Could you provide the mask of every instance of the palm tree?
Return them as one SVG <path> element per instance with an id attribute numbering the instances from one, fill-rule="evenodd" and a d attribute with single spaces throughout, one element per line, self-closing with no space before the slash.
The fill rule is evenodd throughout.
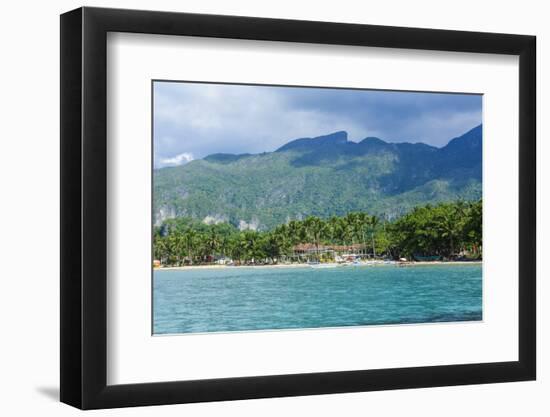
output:
<path id="1" fill-rule="evenodd" d="M 154 238 L 153 249 L 153 254 L 155 259 L 157 259 L 163 264 L 167 263 L 167 248 L 166 239 L 160 236 L 161 235 L 156 235 Z"/>
<path id="2" fill-rule="evenodd" d="M 243 255 L 243 247 L 241 241 L 241 233 L 236 233 L 238 234 L 232 235 L 229 239 L 228 245 L 229 249 L 229 252 L 232 259 L 237 261 L 240 265 Z"/>
<path id="3" fill-rule="evenodd" d="M 303 223 L 295 220 L 293 220 L 288 223 L 287 228 L 288 235 L 293 244 L 301 243 L 304 237 L 304 230 Z"/>
<path id="4" fill-rule="evenodd" d="M 341 234 L 341 225 L 340 218 L 333 216 L 332 215 L 326 224 L 326 229 L 329 234 L 331 243 L 334 243 Z"/>
<path id="5" fill-rule="evenodd" d="M 308 238 L 312 240 L 315 245 L 317 256 L 319 252 L 320 239 L 323 228 L 323 224 L 322 220 L 318 217 L 314 216 L 310 216 L 304 220 L 304 225 Z"/>
<path id="6" fill-rule="evenodd" d="M 256 242 L 257 238 L 257 233 L 251 230 L 246 230 L 239 234 L 239 240 L 238 244 L 242 250 L 242 254 L 245 260 L 255 260 L 255 256 L 257 252 Z"/>
<path id="7" fill-rule="evenodd" d="M 376 228 L 379 222 L 379 221 L 377 217 L 373 215 L 374 216 L 370 216 L 368 223 L 369 227 L 370 227 L 372 244 L 373 254 L 374 259 L 376 256 L 375 235 Z"/>
<path id="8" fill-rule="evenodd" d="M 191 266 L 193 263 L 194 255 L 197 244 L 197 238 L 198 236 L 196 231 L 190 228 L 183 234 L 183 240 L 185 245 L 187 249 L 187 252 Z"/>
<path id="9" fill-rule="evenodd" d="M 452 217 L 452 213 L 444 213 L 439 219 L 439 227 L 441 230 L 441 237 L 449 239 L 449 256 L 453 257 L 455 246 L 455 238 L 459 232 L 459 230 L 456 219 Z"/>
<path id="10" fill-rule="evenodd" d="M 288 234 L 288 231 L 286 225 L 281 225 L 275 229 L 272 233 L 273 238 L 278 248 L 279 255 L 288 255 L 289 252 L 292 245 L 292 242 Z"/>
<path id="11" fill-rule="evenodd" d="M 359 212 L 361 213 L 357 213 L 355 222 L 358 233 L 360 235 L 362 244 L 365 251 L 366 251 L 366 246 L 365 229 L 369 226 L 371 219 L 371 218 L 368 214 L 364 212 Z"/>
<path id="12" fill-rule="evenodd" d="M 360 234 L 360 223 L 358 213 L 352 212 L 347 214 L 344 218 L 344 239 L 350 241 L 352 247 L 355 243 L 357 237 L 358 238 Z"/>
<path id="13" fill-rule="evenodd" d="M 182 235 L 176 232 L 170 233 L 170 240 L 172 247 L 172 252 L 175 257 L 177 265 L 181 265 L 183 261 L 185 254 L 185 243 L 182 237 Z"/>
<path id="14" fill-rule="evenodd" d="M 227 249 L 229 242 L 228 236 L 224 235 L 220 235 L 219 242 L 219 249 L 221 253 L 221 254 L 225 259 L 226 255 Z"/>
<path id="15" fill-rule="evenodd" d="M 208 250 L 208 255 L 213 257 L 218 250 L 221 244 L 221 237 L 215 229 L 216 228 L 211 228 L 210 232 L 206 238 L 206 246 Z"/>
<path id="16" fill-rule="evenodd" d="M 482 199 L 476 202 L 470 203 L 468 207 L 463 226 L 463 240 L 469 244 L 474 253 L 479 254 L 481 253 L 482 237 Z"/>
<path id="17" fill-rule="evenodd" d="M 166 239 L 168 256 L 167 263 L 173 263 L 174 260 L 177 265 L 178 258 L 179 240 L 178 234 L 174 233 L 170 233 L 167 237 Z"/>

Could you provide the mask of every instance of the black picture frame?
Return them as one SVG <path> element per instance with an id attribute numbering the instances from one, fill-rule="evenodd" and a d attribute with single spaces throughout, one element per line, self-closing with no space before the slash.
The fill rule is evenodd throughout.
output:
<path id="1" fill-rule="evenodd" d="M 82 409 L 90 409 L 290 396 L 534 380 L 536 376 L 536 62 L 536 38 L 532 36 L 274 19 L 83 7 L 61 15 L 61 309 L 61 401 Z M 519 361 L 299 374 L 119 385 L 107 385 L 107 179 L 106 41 L 108 32 L 120 32 L 328 44 L 517 55 L 519 59 L 519 305 Z"/>

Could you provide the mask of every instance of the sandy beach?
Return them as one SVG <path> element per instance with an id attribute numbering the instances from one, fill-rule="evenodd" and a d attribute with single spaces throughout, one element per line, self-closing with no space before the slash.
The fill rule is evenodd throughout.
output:
<path id="1" fill-rule="evenodd" d="M 441 265 L 480 265 L 484 262 L 480 261 L 414 261 L 410 262 L 397 263 L 396 265 L 408 266 L 412 266 Z"/>
<path id="2" fill-rule="evenodd" d="M 156 270 L 182 270 L 205 269 L 214 269 L 237 268 L 249 268 L 260 269 L 283 268 L 298 268 L 309 267 L 309 264 L 275 264 L 273 265 L 243 265 L 239 266 L 221 265 L 193 265 L 177 267 L 167 267 L 153 268 Z"/>

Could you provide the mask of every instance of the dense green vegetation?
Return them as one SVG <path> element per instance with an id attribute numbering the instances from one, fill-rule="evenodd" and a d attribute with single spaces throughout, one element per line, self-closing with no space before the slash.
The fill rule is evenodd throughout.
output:
<path id="1" fill-rule="evenodd" d="M 367 212 L 385 221 L 394 220 L 419 205 L 460 200 L 473 201 L 481 199 L 482 127 L 478 126 L 460 137 L 454 139 L 441 149 L 421 143 L 388 143 L 376 138 L 367 138 L 357 143 L 348 141 L 345 131 L 313 139 L 299 139 L 288 143 L 274 152 L 252 155 L 215 154 L 177 167 L 156 169 L 154 173 L 154 208 L 155 224 L 160 225 L 166 219 L 183 217 L 212 223 L 221 221 L 243 229 L 249 228 L 265 231 L 292 220 L 301 220 L 310 216 L 325 218 L 333 215 L 342 217 L 351 212 Z"/>
<path id="2" fill-rule="evenodd" d="M 294 250 L 297 244 L 309 244 L 318 249 L 327 245 L 361 248 L 362 252 L 371 257 L 398 259 L 402 257 L 410 258 L 436 255 L 450 260 L 466 253 L 471 257 L 481 258 L 482 226 L 482 201 L 470 202 L 461 201 L 419 206 L 407 214 L 391 222 L 363 212 L 351 212 L 343 216 L 333 216 L 326 218 L 311 215 L 301 221 L 293 220 L 275 227 L 268 231 L 241 230 L 228 223 L 208 224 L 189 218 L 179 218 L 166 220 L 154 230 L 154 257 L 164 265 L 182 265 L 210 263 L 220 258 L 232 258 L 237 264 L 247 263 L 264 264 L 298 260 Z M 310 260 L 324 257 L 319 249 L 307 254 Z"/>

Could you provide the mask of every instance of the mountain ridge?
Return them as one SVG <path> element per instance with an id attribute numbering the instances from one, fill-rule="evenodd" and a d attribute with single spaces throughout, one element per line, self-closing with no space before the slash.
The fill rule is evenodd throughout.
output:
<path id="1" fill-rule="evenodd" d="M 327 216 L 353 210 L 362 210 L 386 217 L 394 217 L 405 213 L 415 205 L 461 198 L 468 200 L 481 198 L 482 144 L 482 125 L 478 125 L 439 148 L 420 142 L 387 142 L 375 137 L 367 137 L 358 142 L 349 141 L 345 130 L 317 137 L 291 140 L 274 151 L 257 154 L 212 154 L 180 166 L 154 170 L 154 213 L 156 225 L 170 217 L 186 216 L 206 221 L 227 221 L 243 228 L 268 229 L 282 222 L 311 215 Z"/>

